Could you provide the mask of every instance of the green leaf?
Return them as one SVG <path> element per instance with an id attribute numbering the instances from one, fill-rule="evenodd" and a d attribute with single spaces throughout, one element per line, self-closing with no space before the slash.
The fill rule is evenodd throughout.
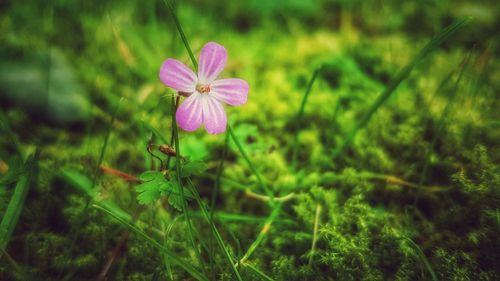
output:
<path id="1" fill-rule="evenodd" d="M 183 201 L 182 197 L 177 193 L 171 193 L 168 197 L 168 201 L 170 205 L 179 211 L 182 211 L 182 207 Z"/>
<path id="2" fill-rule="evenodd" d="M 75 170 L 69 169 L 62 169 L 60 174 L 64 180 L 79 190 L 85 192 L 83 193 L 93 198 L 95 194 L 95 190 L 93 189 L 92 182 L 88 177 Z"/>
<path id="3" fill-rule="evenodd" d="M 136 191 L 140 193 L 137 198 L 140 204 L 150 204 L 154 202 L 160 198 L 162 194 L 162 190 L 167 190 L 169 185 L 171 185 L 164 176 L 163 173 L 155 171 L 146 171 L 139 176 L 138 178 L 144 182 L 136 187 Z"/>
<path id="4" fill-rule="evenodd" d="M 147 171 L 139 175 L 139 179 L 144 182 L 152 181 L 159 178 L 163 178 L 163 174 L 161 172 L 155 171 Z"/>
<path id="5" fill-rule="evenodd" d="M 162 172 L 154 171 L 146 171 L 139 176 L 139 179 L 144 182 L 136 186 L 136 191 L 140 193 L 137 198 L 140 204 L 150 204 L 154 202 L 164 196 L 168 196 L 168 202 L 175 208 L 179 210 L 182 205 L 182 198 L 179 191 L 179 183 L 175 180 L 167 180 Z M 185 189 L 184 193 L 185 200 L 194 198 L 193 194 L 189 190 Z"/>
<path id="6" fill-rule="evenodd" d="M 201 174 L 208 169 L 206 163 L 200 160 L 193 160 L 195 161 L 190 161 L 184 164 L 181 169 L 181 176 L 184 178 Z"/>
<path id="7" fill-rule="evenodd" d="M 182 211 L 183 198 L 179 191 L 181 187 L 177 181 L 173 180 L 171 180 L 168 192 L 164 194 L 168 196 L 168 201 L 171 206 L 180 211 Z M 190 189 L 184 188 L 184 200 L 188 201 L 189 200 L 194 198 L 194 196 Z"/>

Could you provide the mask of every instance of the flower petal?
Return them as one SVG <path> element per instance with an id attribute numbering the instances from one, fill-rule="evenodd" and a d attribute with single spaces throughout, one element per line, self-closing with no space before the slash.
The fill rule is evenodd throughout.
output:
<path id="1" fill-rule="evenodd" d="M 248 83 L 244 80 L 235 78 L 228 79 L 222 79 L 213 81 L 210 85 L 210 95 L 214 97 L 218 100 L 226 103 L 232 105 L 241 105 L 246 103 L 248 95 L 249 87 Z"/>
<path id="2" fill-rule="evenodd" d="M 195 92 L 192 95 L 185 99 L 183 103 L 179 106 L 176 112 L 176 120 L 178 124 L 183 130 L 188 131 L 194 131 L 200 127 L 202 122 L 202 97 L 199 93 Z"/>
<path id="3" fill-rule="evenodd" d="M 208 83 L 216 79 L 219 74 L 223 69 L 226 63 L 227 59 L 227 52 L 225 48 L 221 45 L 214 42 L 210 42 L 205 44 L 201 51 L 199 62 L 198 74 L 199 82 L 203 84 Z"/>
<path id="4" fill-rule="evenodd" d="M 226 114 L 223 107 L 221 103 L 212 97 L 207 95 L 203 95 L 201 102 L 203 110 L 203 122 L 206 129 L 208 133 L 213 134 L 219 134 L 224 132 L 226 128 L 227 123 L 227 119 Z"/>
<path id="5" fill-rule="evenodd" d="M 160 71 L 159 76 L 162 82 L 166 85 L 180 92 L 185 92 L 190 93 L 195 91 L 196 86 L 197 82 L 197 78 L 193 71 L 188 67 L 184 64 L 178 60 L 169 58 L 162 65 Z"/>

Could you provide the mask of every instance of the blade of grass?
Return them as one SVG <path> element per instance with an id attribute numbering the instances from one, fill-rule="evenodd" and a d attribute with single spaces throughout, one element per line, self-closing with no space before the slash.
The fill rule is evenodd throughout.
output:
<path id="1" fill-rule="evenodd" d="M 213 224 L 214 213 L 217 195 L 219 191 L 224 162 L 226 158 L 228 149 L 229 135 L 226 131 L 225 138 L 224 147 L 222 153 L 219 164 L 217 169 L 216 178 L 214 182 L 214 187 L 212 191 L 210 207 L 210 224 Z M 212 232 L 209 239 L 209 249 L 210 265 L 212 276 L 212 280 L 216 279 L 215 265 L 214 260 L 214 247 L 213 240 L 214 236 Z"/>
<path id="2" fill-rule="evenodd" d="M 374 114 L 388 99 L 395 91 L 401 82 L 409 76 L 414 67 L 418 65 L 426 57 L 436 49 L 452 35 L 466 25 L 471 19 L 471 17 L 466 17 L 456 21 L 447 27 L 431 40 L 429 42 L 413 59 L 413 60 L 400 71 L 385 90 L 379 96 L 361 119 L 347 135 L 342 143 L 333 150 L 333 158 L 339 157 L 351 143 L 358 132 L 366 126 Z"/>
<path id="3" fill-rule="evenodd" d="M 204 217 L 211 229 L 211 230 L 214 235 L 219 246 L 223 252 L 230 265 L 233 272 L 237 279 L 241 281 L 242 279 L 238 270 L 233 263 L 233 259 L 230 254 L 224 243 L 220 234 L 216 227 L 210 219 L 210 215 L 197 190 L 194 186 L 189 177 L 187 181 L 189 186 L 190 190 L 194 196 L 197 203 L 202 211 Z"/>
<path id="4" fill-rule="evenodd" d="M 269 203 L 271 206 L 274 205 L 274 196 L 273 194 L 267 185 L 262 179 L 260 174 L 255 167 L 247 155 L 244 149 L 236 137 L 230 125 L 228 123 L 228 130 L 231 137 L 231 138 L 236 145 L 239 151 L 243 157 L 250 169 L 254 174 L 256 177 L 259 184 L 270 198 Z"/>
<path id="5" fill-rule="evenodd" d="M 421 187 L 426 179 L 429 166 L 431 158 L 431 153 L 434 149 L 438 138 L 441 135 L 442 131 L 446 125 L 447 118 L 455 100 L 456 95 L 458 91 L 459 84 L 462 79 L 466 66 L 469 62 L 471 55 L 471 51 L 460 65 L 460 71 L 457 78 L 454 83 L 453 88 L 452 94 L 449 99 L 438 121 L 438 125 L 433 138 L 426 152 L 425 157 L 425 163 L 420 175 L 419 180 L 418 186 Z M 418 197 L 417 195 L 415 198 L 415 204 L 417 203 Z"/>
<path id="6" fill-rule="evenodd" d="M 92 181 L 92 188 L 94 188 L 95 184 L 96 184 L 99 177 L 100 173 L 99 171 L 102 163 L 111 133 L 113 124 L 119 109 L 120 105 L 124 98 L 122 96 L 118 102 L 114 110 L 109 124 L 107 130 L 104 140 L 102 148 L 101 147 L 100 153 L 97 164 L 94 170 Z"/>
<path id="7" fill-rule="evenodd" d="M 417 257 L 419 258 L 424 265 L 431 276 L 432 280 L 434 281 L 438 281 L 437 275 L 436 274 L 425 255 L 418 245 L 411 239 L 407 237 L 401 237 L 401 239 L 402 239 L 409 243 L 410 245 L 416 252 Z"/>
<path id="8" fill-rule="evenodd" d="M 73 187 L 80 191 L 89 198 L 90 201 L 95 201 L 97 194 L 96 190 L 92 188 L 92 183 L 90 179 L 77 171 L 69 169 L 63 169 L 58 173 L 63 179 Z M 116 214 L 120 214 L 120 216 L 126 219 L 130 220 L 132 219 L 127 213 L 123 211 L 111 201 L 101 201 L 99 204 L 114 212 Z"/>
<path id="9" fill-rule="evenodd" d="M 179 266 L 185 270 L 194 278 L 198 280 L 209 280 L 203 274 L 198 271 L 190 264 L 184 261 L 172 252 L 166 248 L 154 239 L 150 237 L 135 224 L 131 221 L 125 218 L 121 215 L 113 210 L 108 208 L 100 203 L 97 203 L 92 206 L 104 212 L 115 219 L 123 226 L 129 229 L 143 238 L 148 243 L 162 251 L 163 254 L 170 259 L 171 263 L 175 264 Z"/>
<path id="10" fill-rule="evenodd" d="M 316 207 L 316 215 L 314 216 L 314 220 L 313 237 L 311 245 L 311 252 L 309 257 L 309 261 L 308 263 L 310 267 L 313 261 L 314 253 L 316 250 L 316 243 L 318 240 L 318 228 L 321 212 L 321 206 L 319 203 Z"/>
<path id="11" fill-rule="evenodd" d="M 292 167 L 295 171 L 296 168 L 297 160 L 298 140 L 298 137 L 301 125 L 302 125 L 302 120 L 306 103 L 310 92 L 315 81 L 321 69 L 321 65 L 319 67 L 315 69 L 311 78 L 309 81 L 305 92 L 298 112 L 296 120 L 296 129 L 292 147 Z"/>
<path id="12" fill-rule="evenodd" d="M 158 130 L 148 123 L 146 121 L 142 120 L 141 119 L 141 124 L 145 127 L 150 131 L 165 144 L 169 143 L 163 134 L 161 134 Z"/>
<path id="13" fill-rule="evenodd" d="M 278 216 L 281 210 L 282 203 L 279 203 L 274 206 L 273 210 L 268 218 L 264 224 L 259 234 L 254 242 L 253 242 L 244 255 L 239 261 L 238 264 L 245 264 L 246 261 L 253 253 L 262 242 L 267 235 L 274 221 Z"/>
<path id="14" fill-rule="evenodd" d="M 194 55 L 190 46 L 187 40 L 187 38 L 185 34 L 178 18 L 175 12 L 174 6 L 170 0 L 166 0 L 162 1 L 164 2 L 170 12 L 183 43 L 189 55 L 195 69 L 197 72 L 198 66 L 198 65 Z"/>
<path id="15" fill-rule="evenodd" d="M 17 182 L 15 187 L 14 192 L 10 200 L 4 215 L 0 224 L 0 250 L 4 251 L 6 248 L 14 230 L 18 222 L 22 210 L 24 206 L 26 196 L 28 192 L 30 179 L 36 164 L 38 160 L 39 155 L 39 151 L 37 150 L 34 155 L 30 156 L 25 163 L 25 167 L 24 172 L 19 178 Z"/>
<path id="16" fill-rule="evenodd" d="M 267 275 L 263 272 L 257 268 L 250 264 L 246 264 L 245 267 L 246 267 L 253 271 L 254 273 L 262 278 L 262 280 L 275 281 L 271 277 Z"/>
<path id="17" fill-rule="evenodd" d="M 175 165 L 176 169 L 176 174 L 178 182 L 179 193 L 182 201 L 182 211 L 185 216 L 186 222 L 188 226 L 188 232 L 190 241 L 199 261 L 201 268 L 205 275 L 207 274 L 201 254 L 195 242 L 194 238 L 192 222 L 191 220 L 184 193 L 184 188 L 182 183 L 181 168 L 181 161 L 180 156 L 181 152 L 180 148 L 176 118 L 175 112 L 177 107 L 177 103 L 174 97 L 172 97 L 172 118 L 173 134 L 176 153 L 175 157 L 176 163 Z"/>

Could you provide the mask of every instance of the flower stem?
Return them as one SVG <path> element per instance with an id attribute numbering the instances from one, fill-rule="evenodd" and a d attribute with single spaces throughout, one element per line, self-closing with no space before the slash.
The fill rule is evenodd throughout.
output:
<path id="1" fill-rule="evenodd" d="M 181 163 L 180 154 L 181 154 L 177 127 L 176 116 L 175 112 L 177 107 L 174 97 L 172 97 L 172 122 L 174 141 L 176 153 L 176 174 L 178 182 L 179 193 L 181 197 L 182 203 L 182 210 L 187 222 L 190 241 L 199 261 L 201 267 L 204 274 L 207 275 L 203 260 L 200 252 L 196 246 L 193 233 L 193 228 L 187 205 L 184 194 L 184 188 L 182 184 L 181 169 Z"/>

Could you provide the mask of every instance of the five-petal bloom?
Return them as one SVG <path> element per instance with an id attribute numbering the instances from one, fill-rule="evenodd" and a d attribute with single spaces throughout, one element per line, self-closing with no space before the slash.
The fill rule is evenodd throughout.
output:
<path id="1" fill-rule="evenodd" d="M 183 63 L 175 59 L 169 58 L 162 64 L 159 75 L 162 82 L 169 87 L 181 93 L 189 95 L 178 108 L 176 114 L 176 119 L 179 126 L 186 131 L 194 131 L 200 127 L 202 123 L 209 134 L 218 134 L 225 131 L 227 123 L 227 118 L 222 103 L 233 105 L 241 105 L 246 103 L 249 89 L 248 83 L 244 80 L 235 78 L 215 80 L 226 65 L 227 57 L 227 52 L 224 47 L 214 42 L 209 42 L 202 48 L 199 60 L 198 75 L 197 75 Z"/>

